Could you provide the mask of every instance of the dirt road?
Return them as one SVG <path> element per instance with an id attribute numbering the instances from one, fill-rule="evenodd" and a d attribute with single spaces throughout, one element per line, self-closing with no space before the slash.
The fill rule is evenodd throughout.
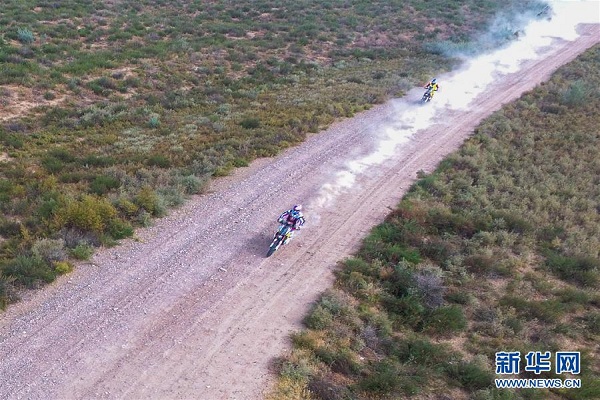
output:
<path id="1" fill-rule="evenodd" d="M 99 252 L 91 261 L 42 291 L 32 294 L 0 315 L 0 399 L 80 399 L 87 398 L 166 399 L 259 399 L 273 380 L 267 369 L 273 357 L 283 354 L 288 345 L 288 333 L 301 327 L 299 322 L 316 296 L 330 285 L 336 262 L 349 254 L 373 225 L 379 222 L 397 202 L 421 169 L 429 172 L 447 154 L 458 148 L 480 120 L 548 77 L 557 68 L 599 41 L 597 25 L 588 27 L 576 42 L 556 42 L 542 60 L 526 62 L 518 72 L 502 77 L 466 110 L 436 110 L 440 124 L 418 132 L 385 162 L 358 175 L 352 188 L 336 195 L 328 206 L 316 201 L 324 197 L 323 185 L 334 180 L 347 161 L 359 159 L 373 150 L 380 127 L 403 123 L 395 119 L 399 108 L 419 107 L 399 99 L 337 124 L 276 158 L 260 160 L 215 183 L 209 194 L 199 196 L 148 229 L 138 231 L 138 240 L 125 241 L 121 246 Z M 308 204 L 306 227 L 291 243 L 267 260 L 265 255 L 278 213 L 296 201 Z"/>

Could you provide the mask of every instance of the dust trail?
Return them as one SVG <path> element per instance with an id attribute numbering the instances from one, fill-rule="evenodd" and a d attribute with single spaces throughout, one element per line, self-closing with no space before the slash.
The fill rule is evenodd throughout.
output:
<path id="1" fill-rule="evenodd" d="M 405 100 L 397 101 L 393 120 L 366 133 L 374 137 L 376 142 L 373 151 L 357 160 L 347 162 L 344 168 L 334 174 L 330 182 L 323 185 L 315 198 L 310 200 L 307 207 L 314 216 L 310 218 L 318 224 L 318 211 L 332 205 L 337 196 L 355 185 L 357 177 L 365 172 L 368 168 L 379 165 L 393 156 L 398 146 L 408 141 L 416 132 L 433 124 L 438 111 L 442 109 L 464 109 L 493 82 L 501 76 L 518 71 L 522 62 L 539 58 L 552 42 L 558 38 L 571 41 L 577 38 L 576 26 L 581 23 L 600 23 L 600 1 L 549 1 L 550 8 L 544 19 L 533 20 L 518 32 L 517 38 L 505 47 L 492 52 L 465 60 L 465 66 L 461 71 L 437 77 L 442 88 L 432 102 L 425 105 L 418 104 L 423 90 L 410 92 Z"/>

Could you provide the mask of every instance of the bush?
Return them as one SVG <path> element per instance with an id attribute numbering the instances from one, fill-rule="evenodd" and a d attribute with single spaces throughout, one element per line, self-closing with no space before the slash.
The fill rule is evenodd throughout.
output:
<path id="1" fill-rule="evenodd" d="M 373 371 L 364 378 L 358 383 L 358 387 L 363 391 L 381 394 L 389 393 L 398 387 L 400 383 L 399 373 L 398 372 L 394 365 L 386 361 L 383 361 L 376 364 Z"/>
<path id="2" fill-rule="evenodd" d="M 441 276 L 440 276 L 432 271 L 426 270 L 417 272 L 414 276 L 415 278 L 415 285 L 418 290 L 424 304 L 431 309 L 439 307 L 443 304 L 445 288 Z"/>
<path id="3" fill-rule="evenodd" d="M 4 267 L 4 274 L 14 277 L 16 284 L 21 284 L 29 288 L 37 288 L 42 281 L 48 283 L 53 281 L 57 274 L 51 266 L 40 258 L 34 257 L 18 256 L 17 258 L 9 262 L 7 266 Z"/>
<path id="4" fill-rule="evenodd" d="M 89 195 L 84 195 L 81 200 L 71 201 L 67 204 L 66 208 L 57 211 L 57 220 L 67 226 L 85 231 L 89 231 L 97 233 L 102 233 L 108 224 L 117 214 L 116 210 L 107 200 Z"/>
<path id="5" fill-rule="evenodd" d="M 54 265 L 54 270 L 59 274 L 64 274 L 72 271 L 73 267 L 70 263 L 62 261 L 58 262 L 56 262 L 52 265 Z"/>
<path id="6" fill-rule="evenodd" d="M 64 248 L 65 242 L 61 239 L 42 239 L 36 241 L 33 245 L 31 250 L 34 256 L 39 258 L 43 260 L 48 263 L 65 260 L 68 257 Z"/>
<path id="7" fill-rule="evenodd" d="M 472 299 L 470 294 L 465 291 L 458 291 L 458 290 L 447 294 L 446 296 L 446 300 L 453 303 L 464 305 L 466 305 L 470 303 Z"/>
<path id="8" fill-rule="evenodd" d="M 112 238 L 117 239 L 117 240 L 132 236 L 134 232 L 133 227 L 128 223 L 119 219 L 113 219 L 110 223 L 107 229 L 108 233 L 110 234 Z"/>
<path id="9" fill-rule="evenodd" d="M 448 376 L 454 384 L 457 382 L 464 388 L 472 391 L 487 388 L 492 385 L 494 377 L 490 372 L 484 370 L 474 363 L 463 362 L 448 364 L 445 369 Z"/>
<path id="10" fill-rule="evenodd" d="M 184 193 L 189 194 L 196 194 L 201 192 L 204 187 L 207 183 L 207 179 L 202 179 L 194 175 L 188 175 L 179 178 L 179 184 L 184 188 Z"/>
<path id="11" fill-rule="evenodd" d="M 240 122 L 240 126 L 241 126 L 246 129 L 255 129 L 259 127 L 260 125 L 260 120 L 256 118 L 246 118 Z"/>
<path id="12" fill-rule="evenodd" d="M 13 283 L 14 283 L 15 279 L 14 277 L 8 277 L 3 274 L 0 268 L 0 310 L 4 310 L 9 303 L 15 299 Z"/>
<path id="13" fill-rule="evenodd" d="M 108 156 L 103 156 L 89 155 L 80 160 L 81 165 L 87 167 L 91 166 L 96 167 L 103 167 L 110 166 L 115 164 L 115 159 Z"/>
<path id="14" fill-rule="evenodd" d="M 324 329 L 330 326 L 333 321 L 334 317 L 339 316 L 347 312 L 348 307 L 347 303 L 348 301 L 344 296 L 343 292 L 335 291 L 329 291 L 324 294 L 305 319 L 304 322 L 306 326 L 312 329 Z"/>
<path id="15" fill-rule="evenodd" d="M 421 298 L 416 295 L 405 295 L 401 297 L 382 296 L 382 303 L 387 311 L 398 317 L 398 319 L 403 325 L 408 326 L 414 329 L 421 324 L 426 311 L 426 309 L 422 303 Z"/>
<path id="16" fill-rule="evenodd" d="M 451 306 L 442 307 L 431 311 L 424 323 L 424 330 L 435 334 L 452 333 L 466 329 L 467 325 L 467 320 L 462 310 L 462 308 L 456 305 L 449 305 Z"/>
<path id="17" fill-rule="evenodd" d="M 308 383 L 308 388 L 310 391 L 311 395 L 316 396 L 317 399 L 324 400 L 342 400 L 350 398 L 350 394 L 348 390 L 345 386 L 336 384 L 324 378 L 318 377 L 311 377 Z"/>
<path id="18" fill-rule="evenodd" d="M 116 206 L 119 210 L 120 212 L 129 217 L 133 216 L 137 214 L 139 210 L 139 206 L 131 201 L 125 198 L 119 198 L 117 202 L 116 201 Z"/>
<path id="19" fill-rule="evenodd" d="M 392 352 L 402 363 L 410 363 L 427 367 L 431 369 L 434 369 L 442 365 L 448 361 L 451 355 L 449 353 L 442 345 L 435 344 L 426 339 L 416 338 L 402 340 Z"/>
<path id="20" fill-rule="evenodd" d="M 279 365 L 279 371 L 280 375 L 289 379 L 297 381 L 306 381 L 310 375 L 310 371 L 308 367 L 302 363 L 295 363 L 287 361 L 283 362 Z"/>
<path id="21" fill-rule="evenodd" d="M 80 260 L 87 260 L 91 257 L 94 252 L 94 247 L 89 244 L 86 242 L 80 242 L 75 248 L 71 249 L 70 253 L 72 257 L 73 257 Z"/>
<path id="22" fill-rule="evenodd" d="M 325 308 L 319 304 L 314 308 L 304 320 L 304 324 L 309 328 L 319 330 L 325 329 L 331 325 L 333 321 L 333 317 L 331 313 Z"/>
<path id="23" fill-rule="evenodd" d="M 148 125 L 149 127 L 154 129 L 159 127 L 160 125 L 160 120 L 158 115 L 153 115 L 149 118 L 148 123 Z"/>
<path id="24" fill-rule="evenodd" d="M 147 187 L 143 187 L 135 198 L 135 203 L 149 213 L 155 216 L 159 216 L 163 214 L 165 210 L 159 197 L 149 186 L 145 186 Z"/>
<path id="25" fill-rule="evenodd" d="M 586 86 L 585 82 L 579 80 L 572 83 L 568 89 L 563 92 L 561 100 L 562 104 L 572 107 L 576 107 L 584 105 L 589 97 L 590 93 L 589 89 Z"/>
<path id="26" fill-rule="evenodd" d="M 559 276 L 560 278 L 586 286 L 594 287 L 598 283 L 599 277 L 600 260 L 596 258 L 584 256 L 571 256 L 569 257 L 551 253 L 547 256 L 546 263 L 552 272 Z"/>
<path id="27" fill-rule="evenodd" d="M 54 157 L 50 156 L 47 156 L 42 159 L 41 163 L 48 173 L 53 174 L 54 174 L 58 173 L 64 169 L 64 163 L 60 160 Z"/>
<path id="28" fill-rule="evenodd" d="M 149 157 L 147 161 L 147 165 L 152 166 L 156 166 L 162 168 L 169 168 L 171 164 L 170 160 L 166 157 L 163 155 L 158 154 L 154 154 Z"/>
<path id="29" fill-rule="evenodd" d="M 26 44 L 30 44 L 32 43 L 36 40 L 32 31 L 26 28 L 18 28 L 17 33 L 17 37 L 20 42 Z"/>
<path id="30" fill-rule="evenodd" d="M 110 191 L 110 190 L 118 188 L 120 184 L 119 180 L 110 176 L 100 175 L 95 177 L 93 181 L 90 184 L 90 191 L 95 194 L 100 195 L 104 194 Z"/>

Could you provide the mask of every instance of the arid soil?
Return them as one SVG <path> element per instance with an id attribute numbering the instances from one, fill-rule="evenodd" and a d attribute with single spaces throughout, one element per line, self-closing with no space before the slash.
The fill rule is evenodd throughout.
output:
<path id="1" fill-rule="evenodd" d="M 319 294 L 331 285 L 337 262 L 353 252 L 367 232 L 389 212 L 416 177 L 417 170 L 431 171 L 444 156 L 458 148 L 480 120 L 550 76 L 554 70 L 600 40 L 597 25 L 588 27 L 576 42 L 557 41 L 542 59 L 525 63 L 518 72 L 501 77 L 465 111 L 439 109 L 438 123 L 417 133 L 385 162 L 360 174 L 353 187 L 337 195 L 327 207 L 318 205 L 322 186 L 333 180 L 346 163 L 370 152 L 374 145 L 378 127 L 399 123 L 394 120 L 398 107 L 419 107 L 420 90 L 337 124 L 273 159 L 262 159 L 213 184 L 208 194 L 198 196 L 122 245 L 99 251 L 92 260 L 43 290 L 32 293 L 0 315 L 0 398 L 5 399 L 260 399 L 269 390 L 274 378 L 269 365 L 289 348 L 289 333 L 301 328 L 301 319 Z M 307 225 L 290 243 L 269 258 L 265 256 L 279 213 L 296 202 L 306 203 Z"/>

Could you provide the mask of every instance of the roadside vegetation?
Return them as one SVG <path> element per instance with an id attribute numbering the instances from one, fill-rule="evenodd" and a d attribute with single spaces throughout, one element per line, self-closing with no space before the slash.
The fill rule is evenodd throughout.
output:
<path id="1" fill-rule="evenodd" d="M 366 399 L 431 398 L 431 394 L 450 399 L 600 399 L 600 292 L 600 163 L 599 150 L 600 80 L 600 46 L 595 47 L 555 73 L 551 80 L 498 111 L 482 123 L 460 149 L 442 162 L 434 173 L 421 176 L 384 223 L 373 229 L 356 255 L 340 264 L 334 288 L 324 293 L 305 320 L 306 329 L 293 335 L 293 353 L 278 361 L 280 379 L 271 399 Z M 521 351 L 522 359 L 530 351 L 581 351 L 581 374 L 565 376 L 582 380 L 582 389 L 556 390 L 535 389 L 525 390 L 494 389 L 496 351 Z M 566 378 L 553 372 L 523 372 L 523 364 L 518 378 Z"/>
<path id="2" fill-rule="evenodd" d="M 435 73 L 452 68 L 458 61 L 449 56 L 458 44 L 463 49 L 498 45 L 511 38 L 513 30 L 508 23 L 486 44 L 468 41 L 483 30 L 500 9 L 509 10 L 507 17 L 542 8 L 539 2 L 447 1 L 302 1 L 273 3 L 264 1 L 212 2 L 186 0 L 96 1 L 5 0 L 0 9 L 0 303 L 0 309 L 17 298 L 19 288 L 35 288 L 70 270 L 74 259 L 88 259 L 96 246 L 107 245 L 133 235 L 135 226 L 145 226 L 190 195 L 201 192 L 210 178 L 224 175 L 256 158 L 275 155 L 279 150 L 298 143 L 339 118 L 349 117 L 427 80 Z"/>

